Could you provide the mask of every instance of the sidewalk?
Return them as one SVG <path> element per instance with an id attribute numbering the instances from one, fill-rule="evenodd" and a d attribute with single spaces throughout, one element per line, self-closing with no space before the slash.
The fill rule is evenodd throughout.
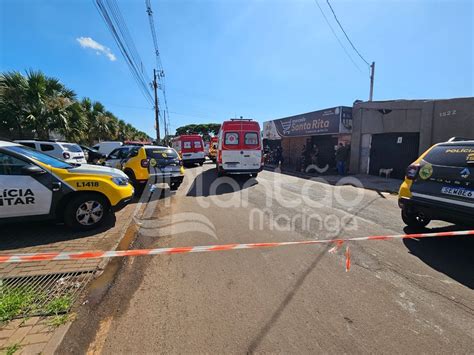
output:
<path id="1" fill-rule="evenodd" d="M 350 185 L 357 186 L 349 181 L 345 182 L 339 182 L 344 178 L 354 178 L 358 180 L 364 189 L 373 190 L 379 192 L 385 192 L 393 194 L 398 193 L 399 188 L 402 183 L 402 180 L 381 177 L 369 175 L 359 174 L 342 176 L 336 175 L 316 175 L 318 174 L 300 172 L 289 170 L 282 170 L 280 173 L 306 179 L 317 178 L 323 182 L 326 182 L 331 185 L 335 185 L 339 183 L 345 185 Z M 278 169 L 273 167 L 265 166 L 264 169 L 270 171 L 277 172 Z"/>
<path id="2" fill-rule="evenodd" d="M 133 228 L 132 218 L 137 204 L 130 204 L 116 214 L 102 230 L 85 233 L 72 232 L 63 226 L 52 223 L 29 223 L 20 225 L 14 224 L 2 227 L 2 237 L 0 241 L 0 254 L 73 251 L 98 250 L 114 250 L 128 231 Z M 76 289 L 74 297 L 81 297 L 80 292 L 88 281 L 106 266 L 108 259 L 91 259 L 89 260 L 54 261 L 43 261 L 23 263 L 10 263 L 0 264 L 0 286 L 8 287 L 9 283 L 18 289 L 27 288 L 31 290 L 36 287 L 35 283 L 49 281 L 45 286 L 51 294 L 51 288 L 71 287 L 72 283 Z M 64 316 L 64 324 L 57 326 L 52 326 L 52 317 L 34 317 L 13 319 L 9 322 L 0 323 L 0 353 L 16 350 L 15 354 L 48 354 L 53 352 L 69 327 L 68 318 Z M 81 279 L 80 286 L 76 286 L 78 279 L 68 279 L 67 273 L 74 275 L 90 275 L 90 277 Z M 55 300 L 48 294 L 49 300 Z"/>

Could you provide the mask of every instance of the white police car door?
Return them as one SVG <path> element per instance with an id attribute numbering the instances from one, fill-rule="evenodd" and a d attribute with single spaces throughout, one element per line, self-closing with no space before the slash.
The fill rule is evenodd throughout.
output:
<path id="1" fill-rule="evenodd" d="M 0 151 L 0 218 L 17 217 L 39 215 L 46 215 L 50 213 L 53 196 L 51 174 L 40 167 Z"/>

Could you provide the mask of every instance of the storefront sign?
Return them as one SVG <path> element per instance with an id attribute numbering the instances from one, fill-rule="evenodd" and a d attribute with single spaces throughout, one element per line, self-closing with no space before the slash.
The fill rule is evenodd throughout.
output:
<path id="1" fill-rule="evenodd" d="M 312 112 L 300 115 L 285 118 L 266 122 L 264 124 L 264 138 L 269 139 L 279 139 L 282 137 L 289 137 L 306 136 L 326 134 L 336 134 L 350 131 L 352 118 L 352 112 L 351 108 L 345 107 L 337 107 L 335 108 Z"/>

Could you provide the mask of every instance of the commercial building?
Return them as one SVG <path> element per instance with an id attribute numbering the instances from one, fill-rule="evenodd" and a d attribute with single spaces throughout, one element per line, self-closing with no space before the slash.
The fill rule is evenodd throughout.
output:
<path id="1" fill-rule="evenodd" d="M 404 100 L 361 102 L 354 102 L 352 114 L 353 119 L 350 166 L 351 173 L 358 173 L 379 175 L 380 169 L 393 169 L 391 177 L 403 178 L 407 167 L 411 163 L 428 148 L 436 143 L 445 141 L 452 137 L 462 137 L 474 139 L 474 97 L 441 100 Z"/>
<path id="2" fill-rule="evenodd" d="M 318 161 L 317 165 L 322 168 L 326 167 L 329 169 L 335 167 L 335 147 L 343 141 L 346 145 L 350 145 L 352 122 L 352 107 L 339 106 L 332 108 L 297 115 L 264 122 L 263 127 L 263 140 L 264 145 L 267 149 L 274 150 L 278 147 L 282 147 L 283 161 L 283 167 L 292 170 L 301 170 L 303 167 L 302 160 L 303 152 L 310 147 L 316 146 L 318 151 Z"/>

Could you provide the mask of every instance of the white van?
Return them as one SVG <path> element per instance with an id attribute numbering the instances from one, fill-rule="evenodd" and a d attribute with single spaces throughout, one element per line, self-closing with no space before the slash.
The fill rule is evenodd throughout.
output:
<path id="1" fill-rule="evenodd" d="M 74 163 L 85 164 L 87 163 L 84 152 L 78 144 L 51 140 L 39 141 L 41 140 L 16 140 L 15 142 L 34 149 L 56 158 L 60 159 L 69 163 Z"/>
<path id="2" fill-rule="evenodd" d="M 109 155 L 114 149 L 119 148 L 123 145 L 123 143 L 118 141 L 104 141 L 97 144 L 92 147 L 93 148 L 97 150 L 101 153 L 105 155 Z"/>

